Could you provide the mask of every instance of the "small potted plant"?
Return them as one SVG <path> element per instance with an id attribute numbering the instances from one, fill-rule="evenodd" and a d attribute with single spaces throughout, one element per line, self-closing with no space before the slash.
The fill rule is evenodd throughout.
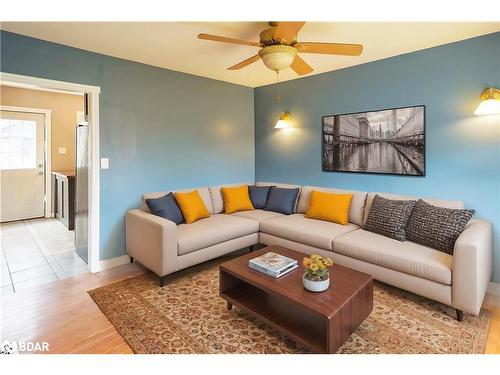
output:
<path id="1" fill-rule="evenodd" d="M 333 265 L 332 259 L 320 256 L 321 255 L 313 254 L 303 259 L 303 266 L 305 267 L 305 271 L 303 277 L 303 282 L 304 288 L 310 291 L 315 292 L 321 292 L 326 290 L 329 286 L 329 275 L 328 268 Z"/>

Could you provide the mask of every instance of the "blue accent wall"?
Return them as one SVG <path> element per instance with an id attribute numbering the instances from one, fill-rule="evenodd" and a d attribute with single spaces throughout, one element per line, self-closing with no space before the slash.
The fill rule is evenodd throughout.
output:
<path id="1" fill-rule="evenodd" d="M 110 158 L 110 170 L 101 170 L 100 235 L 100 259 L 107 259 L 125 254 L 124 216 L 127 210 L 140 206 L 141 193 L 254 180 L 254 142 L 253 89 L 111 57 L 2 31 L 0 35 L 1 49 L 1 71 L 77 83 L 100 86 L 100 156 Z"/>
<path id="2" fill-rule="evenodd" d="M 327 73 L 258 88 L 254 90 L 255 112 L 256 179 L 260 180 L 325 186 L 416 195 L 464 201 L 466 207 L 475 209 L 477 217 L 492 221 L 494 228 L 494 281 L 500 282 L 500 116 L 476 116 L 472 114 L 479 101 L 479 95 L 487 87 L 500 87 L 500 32 Z M 418 105 L 426 105 L 426 177 L 417 177 L 329 172 L 323 172 L 321 166 L 321 117 L 327 115 Z M 285 110 L 291 112 L 296 127 L 290 131 L 273 129 L 280 112 Z M 279 106 L 274 99 L 278 92 L 281 98 Z"/>
<path id="3" fill-rule="evenodd" d="M 124 216 L 127 210 L 139 206 L 141 193 L 146 192 L 254 180 L 265 180 L 417 195 L 465 201 L 465 206 L 476 209 L 478 217 L 490 220 L 494 226 L 494 281 L 500 282 L 500 116 L 473 116 L 482 89 L 491 86 L 500 87 L 500 33 L 493 34 L 314 76 L 253 89 L 124 60 L 2 31 L 0 71 L 100 86 L 100 156 L 110 158 L 110 170 L 101 170 L 101 260 L 125 254 L 124 235 Z M 426 177 L 419 177 L 325 172 L 321 171 L 321 117 L 325 115 L 416 105 L 426 105 Z M 290 110 L 296 127 L 290 131 L 280 131 L 273 128 L 279 113 L 284 110 Z M 282 101 L 277 106 L 274 96 L 279 93 Z"/>

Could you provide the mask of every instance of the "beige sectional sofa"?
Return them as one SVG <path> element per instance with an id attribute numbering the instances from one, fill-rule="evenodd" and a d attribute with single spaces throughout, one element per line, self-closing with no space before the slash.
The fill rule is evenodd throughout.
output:
<path id="1" fill-rule="evenodd" d="M 472 219 L 456 242 L 453 256 L 426 246 L 408 241 L 402 242 L 361 229 L 366 219 L 375 194 L 391 199 L 417 199 L 417 197 L 343 190 L 319 187 L 293 185 L 258 181 L 257 185 L 272 185 L 280 187 L 299 187 L 300 191 L 295 207 L 295 214 L 288 215 L 262 210 L 245 211 L 227 215 L 223 213 L 223 202 L 219 187 L 197 188 L 211 216 L 193 223 L 179 225 L 149 213 L 146 204 L 140 209 L 129 211 L 126 217 L 126 242 L 128 255 L 159 275 L 162 285 L 165 276 L 177 271 L 240 249 L 258 244 L 283 246 L 307 253 L 318 253 L 332 258 L 337 263 L 370 274 L 376 279 L 456 308 L 458 319 L 463 319 L 463 311 L 476 315 L 479 313 L 492 270 L 492 228 L 490 223 L 484 220 Z M 353 197 L 349 214 L 349 223 L 345 225 L 307 218 L 304 214 L 309 204 L 310 193 L 313 189 L 322 191 L 352 193 Z M 430 204 L 450 208 L 463 208 L 463 202 L 422 198 Z M 164 195 L 169 192 L 144 194 L 143 200 Z"/>

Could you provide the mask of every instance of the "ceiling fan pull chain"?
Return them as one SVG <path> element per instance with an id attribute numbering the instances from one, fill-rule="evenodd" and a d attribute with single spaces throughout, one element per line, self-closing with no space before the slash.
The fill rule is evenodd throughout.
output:
<path id="1" fill-rule="evenodd" d="M 279 87 L 277 86 L 278 95 L 277 93 L 276 98 L 277 103 L 279 103 L 280 99 L 279 92 Z M 277 75 L 277 84 L 279 84 L 280 83 L 279 78 L 279 70 L 275 70 Z"/>

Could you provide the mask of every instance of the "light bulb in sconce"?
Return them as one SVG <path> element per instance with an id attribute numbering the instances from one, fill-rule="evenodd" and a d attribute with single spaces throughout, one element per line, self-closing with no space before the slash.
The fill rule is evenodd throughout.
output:
<path id="1" fill-rule="evenodd" d="M 291 114 L 288 112 L 282 112 L 274 128 L 277 129 L 282 129 L 289 128 L 291 125 Z"/>
<path id="2" fill-rule="evenodd" d="M 485 115 L 500 114 L 500 90 L 495 88 L 489 88 L 484 90 L 481 96 L 481 102 L 474 112 L 475 115 Z"/>

